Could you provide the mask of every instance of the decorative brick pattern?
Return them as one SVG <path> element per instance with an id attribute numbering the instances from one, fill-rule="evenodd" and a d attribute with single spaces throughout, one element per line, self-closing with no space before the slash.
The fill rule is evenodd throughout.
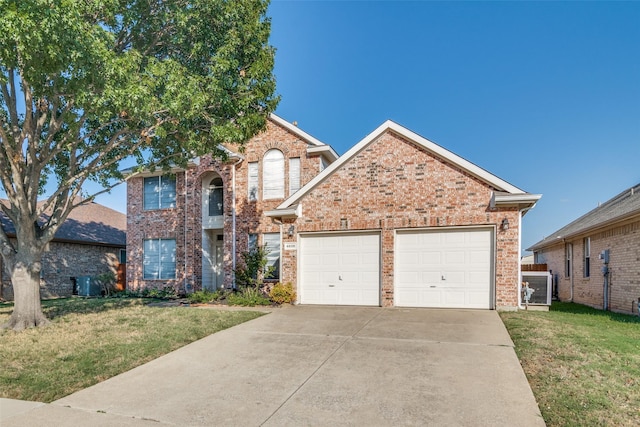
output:
<path id="1" fill-rule="evenodd" d="M 547 264 L 558 284 L 558 296 L 561 301 L 571 301 L 601 309 L 604 305 L 604 278 L 600 268 L 605 264 L 597 257 L 605 248 L 610 250 L 609 277 L 609 307 L 610 311 L 638 314 L 637 305 L 640 295 L 640 216 L 634 218 L 615 224 L 589 234 L 583 234 L 536 252 L 538 262 Z M 583 242 L 585 237 L 591 237 L 590 276 L 584 278 L 584 247 Z M 565 277 L 565 243 L 571 243 L 573 247 L 571 277 Z"/>

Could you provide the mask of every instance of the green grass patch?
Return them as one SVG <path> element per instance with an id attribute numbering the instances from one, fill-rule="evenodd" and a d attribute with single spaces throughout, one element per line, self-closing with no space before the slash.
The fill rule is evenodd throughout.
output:
<path id="1" fill-rule="evenodd" d="M 46 327 L 17 332 L 6 330 L 0 331 L 0 358 L 2 365 L 0 372 L 0 397 L 46 402 L 50 402 L 119 374 L 208 335 L 258 317 L 264 313 L 245 311 L 225 311 L 179 307 L 150 307 L 146 305 L 150 300 L 131 298 L 105 298 L 87 299 L 74 298 L 43 301 L 43 310 L 52 323 Z M 7 321 L 12 310 L 12 304 L 0 304 L 0 325 Z"/>
<path id="2" fill-rule="evenodd" d="M 545 422 L 550 426 L 623 426 L 640 424 L 640 317 L 600 311 L 581 305 L 569 303 L 554 303 L 549 312 L 531 311 L 501 312 L 500 315 L 515 344 L 515 349 L 537 400 Z"/>

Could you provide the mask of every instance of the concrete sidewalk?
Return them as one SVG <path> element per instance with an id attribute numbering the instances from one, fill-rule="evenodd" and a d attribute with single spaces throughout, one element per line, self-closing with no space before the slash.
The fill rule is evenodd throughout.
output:
<path id="1" fill-rule="evenodd" d="M 297 306 L 276 310 L 270 314 L 205 338 L 123 374 L 49 404 L 5 413 L 12 406 L 10 401 L 0 401 L 0 422 L 2 426 L 131 426 L 164 425 L 187 426 L 234 425 L 250 426 L 313 425 L 393 425 L 544 426 L 538 407 L 513 349 L 513 345 L 496 311 L 361 308 Z"/>

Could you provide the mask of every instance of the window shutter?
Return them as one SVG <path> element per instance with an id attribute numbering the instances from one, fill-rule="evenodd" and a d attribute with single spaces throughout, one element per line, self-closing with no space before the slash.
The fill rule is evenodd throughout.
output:
<path id="1" fill-rule="evenodd" d="M 248 165 L 248 200 L 253 201 L 257 200 L 258 188 L 258 162 L 249 162 Z"/>
<path id="2" fill-rule="evenodd" d="M 289 194 L 291 195 L 300 189 L 301 184 L 300 179 L 300 158 L 289 158 Z"/>
<path id="3" fill-rule="evenodd" d="M 263 199 L 273 199 L 284 198 L 284 156 L 282 152 L 273 148 L 265 154 L 263 161 Z"/>

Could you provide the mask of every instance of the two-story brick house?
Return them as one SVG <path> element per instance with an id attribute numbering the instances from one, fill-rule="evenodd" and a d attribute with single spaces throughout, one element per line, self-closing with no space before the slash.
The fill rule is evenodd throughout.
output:
<path id="1" fill-rule="evenodd" d="M 188 292 L 199 288 L 233 287 L 233 269 L 241 259 L 240 254 L 253 244 L 267 244 L 270 251 L 269 263 L 276 267 L 276 279 L 294 284 L 301 304 L 323 304 L 487 308 L 514 308 L 519 305 L 520 267 L 520 236 L 522 215 L 536 204 L 541 195 L 527 193 L 394 122 L 386 122 L 340 157 L 328 146 L 273 114 L 265 131 L 249 140 L 242 155 L 231 148 L 227 162 L 203 158 L 191 162 L 187 170 L 175 170 L 172 175 L 144 174 L 128 179 L 128 284 L 130 288 L 171 286 Z"/>

